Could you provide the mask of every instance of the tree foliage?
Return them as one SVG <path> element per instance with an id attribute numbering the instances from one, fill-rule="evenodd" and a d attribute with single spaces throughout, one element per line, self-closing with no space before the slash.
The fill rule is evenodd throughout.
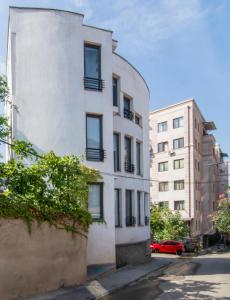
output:
<path id="1" fill-rule="evenodd" d="M 95 182 L 100 178 L 99 172 L 84 165 L 81 159 L 73 155 L 58 156 L 53 152 L 40 155 L 33 149 L 33 145 L 29 142 L 17 140 L 12 140 L 10 146 L 15 154 L 16 158 L 13 158 L 6 162 L 0 162 L 0 217 L 5 218 L 19 218 L 26 221 L 30 229 L 33 220 L 37 220 L 39 223 L 47 221 L 52 225 L 65 230 L 84 234 L 87 230 L 92 221 L 91 215 L 88 211 L 88 183 Z M 6 117 L 0 117 L 0 144 L 2 139 L 9 139 L 10 131 Z M 0 76 L 0 99 L 2 101 L 8 97 L 8 92 L 4 78 Z"/>
<path id="2" fill-rule="evenodd" d="M 180 240 L 184 238 L 189 235 L 189 227 L 181 217 L 179 212 L 173 212 L 167 207 L 160 207 L 156 205 L 152 205 L 151 207 L 150 214 L 150 225 L 152 233 L 153 239 L 156 240 L 168 240 L 166 239 Z"/>
<path id="3" fill-rule="evenodd" d="M 230 235 L 230 204 L 226 199 L 219 204 L 217 212 L 214 218 L 215 223 L 215 227 L 221 232 Z"/>

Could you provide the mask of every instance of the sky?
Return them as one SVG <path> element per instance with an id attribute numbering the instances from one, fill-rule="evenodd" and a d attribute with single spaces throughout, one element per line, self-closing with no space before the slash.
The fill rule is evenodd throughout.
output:
<path id="1" fill-rule="evenodd" d="M 0 0 L 0 72 L 5 73 L 5 65 L 7 34 L 8 11 L 9 5 L 20 6 L 56 8 L 78 12 L 85 14 L 84 23 L 86 24 L 113 30 L 113 38 L 118 40 L 117 52 L 130 61 L 141 73 L 147 82 L 151 93 L 150 111 L 194 97 L 207 121 L 215 121 L 217 128 L 215 134 L 217 141 L 221 146 L 223 151 L 230 154 L 230 137 L 228 131 L 230 131 L 230 8 L 230 0 L 112 0 L 11 0 Z"/>

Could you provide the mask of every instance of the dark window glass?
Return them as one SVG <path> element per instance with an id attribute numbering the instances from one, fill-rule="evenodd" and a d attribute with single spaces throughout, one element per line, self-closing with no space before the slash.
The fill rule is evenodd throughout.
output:
<path id="1" fill-rule="evenodd" d="M 159 134 L 161 132 L 167 131 L 167 121 L 163 122 L 157 124 Z"/>
<path id="2" fill-rule="evenodd" d="M 174 190 L 184 190 L 184 180 L 176 180 L 178 181 L 174 181 Z"/>
<path id="3" fill-rule="evenodd" d="M 121 206 L 120 191 L 119 189 L 115 189 L 115 225 L 116 227 L 120 227 L 121 225 Z"/>
<path id="4" fill-rule="evenodd" d="M 174 210 L 184 210 L 184 201 L 183 200 L 181 201 L 175 201 L 174 204 Z"/>
<path id="5" fill-rule="evenodd" d="M 139 115 L 135 114 L 135 123 L 140 126 L 141 126 L 141 117 Z"/>
<path id="6" fill-rule="evenodd" d="M 130 164 L 131 164 L 131 153 L 132 143 L 131 138 L 127 137 L 125 137 L 125 162 L 126 162 Z"/>
<path id="7" fill-rule="evenodd" d="M 100 79 L 101 74 L 99 73 L 101 72 L 100 67 L 100 48 L 101 47 L 92 45 L 86 44 L 85 45 L 84 49 L 85 61 L 85 77 L 93 78 L 96 79 Z"/>
<path id="8" fill-rule="evenodd" d="M 174 160 L 174 169 L 180 169 L 184 168 L 184 159 L 180 159 L 178 160 Z"/>
<path id="9" fill-rule="evenodd" d="M 141 175 L 141 144 L 140 142 L 136 142 L 136 163 L 137 171 L 137 175 Z"/>
<path id="10" fill-rule="evenodd" d="M 141 192 L 139 191 L 137 191 L 137 211 L 138 225 L 141 225 Z"/>
<path id="11" fill-rule="evenodd" d="M 158 171 L 161 172 L 168 171 L 168 162 L 162 162 L 158 164 Z"/>
<path id="12" fill-rule="evenodd" d="M 87 115 L 86 120 L 86 146 L 87 150 L 86 152 L 88 161 L 89 160 L 97 160 L 102 161 L 104 158 L 103 144 L 102 137 L 102 116 L 91 115 Z"/>
<path id="13" fill-rule="evenodd" d="M 160 142 L 162 143 L 158 143 L 158 152 L 165 152 L 167 150 L 168 142 Z"/>
<path id="14" fill-rule="evenodd" d="M 125 97 L 124 98 L 124 117 L 128 119 L 133 120 L 134 115 L 132 111 L 131 110 L 131 100 L 129 98 Z"/>
<path id="15" fill-rule="evenodd" d="M 174 129 L 177 128 L 185 126 L 184 125 L 184 118 L 182 117 L 177 118 L 173 119 L 173 127 Z"/>
<path id="16" fill-rule="evenodd" d="M 118 106 L 118 79 L 113 77 L 113 106 Z"/>
<path id="17" fill-rule="evenodd" d="M 94 184 L 90 184 L 89 187 L 88 205 L 88 209 L 91 214 L 92 218 L 95 220 L 99 219 L 103 219 L 103 183 L 96 183 Z"/>
<path id="18" fill-rule="evenodd" d="M 173 148 L 176 149 L 183 148 L 184 146 L 184 138 L 180 138 L 178 139 L 174 139 L 173 142 Z"/>
<path id="19" fill-rule="evenodd" d="M 114 171 L 120 171 L 120 137 L 118 133 L 114 133 L 113 138 L 113 143 L 114 159 Z"/>
<path id="20" fill-rule="evenodd" d="M 159 185 L 159 191 L 161 192 L 165 192 L 169 190 L 168 182 L 160 182 Z"/>
<path id="21" fill-rule="evenodd" d="M 132 190 L 126 190 L 126 226 L 134 226 L 135 224 L 135 217 L 133 215 L 133 203 L 132 194 Z"/>

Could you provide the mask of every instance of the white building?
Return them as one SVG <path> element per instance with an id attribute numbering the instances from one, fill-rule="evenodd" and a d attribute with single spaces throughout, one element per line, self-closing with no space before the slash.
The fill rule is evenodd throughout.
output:
<path id="1" fill-rule="evenodd" d="M 86 156 L 85 164 L 101 171 L 103 178 L 101 183 L 91 184 L 89 196 L 89 208 L 95 220 L 89 231 L 88 246 L 88 264 L 122 264 L 146 260 L 149 255 L 149 241 L 150 237 L 149 218 L 149 141 L 148 118 L 149 91 L 145 81 L 140 74 L 130 63 L 115 52 L 117 42 L 112 39 L 112 32 L 83 24 L 83 15 L 76 13 L 52 9 L 23 8 L 11 7 L 9 21 L 7 71 L 8 82 L 11 93 L 12 102 L 18 107 L 18 111 L 6 109 L 12 125 L 12 133 L 15 138 L 31 141 L 39 153 L 54 150 L 58 155 L 73 154 Z"/>
<path id="2" fill-rule="evenodd" d="M 211 217 L 216 208 L 216 202 L 218 198 L 218 171 L 217 158 L 215 148 L 216 143 L 213 135 L 208 132 L 217 128 L 213 122 L 206 122 L 196 103 L 192 98 L 183 102 L 179 103 L 154 111 L 150 113 L 150 136 L 152 163 L 151 166 L 151 201 L 160 205 L 167 205 L 171 210 L 180 212 L 183 219 L 187 221 L 190 226 L 191 234 L 195 236 L 212 233 L 213 231 L 213 224 Z"/>

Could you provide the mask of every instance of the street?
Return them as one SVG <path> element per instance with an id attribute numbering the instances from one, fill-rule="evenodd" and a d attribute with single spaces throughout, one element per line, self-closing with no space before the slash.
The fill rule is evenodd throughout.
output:
<path id="1" fill-rule="evenodd" d="M 204 255 L 199 257 L 189 258 L 177 258 L 171 255 L 173 264 L 170 266 L 158 277 L 153 273 L 136 283 L 116 293 L 106 297 L 102 300 L 126 300 L 130 299 L 135 300 L 146 300 L 155 299 L 160 300 L 183 299 L 202 299 L 206 300 L 217 299 L 225 300 L 230 299 L 230 253 L 223 254 L 216 254 Z M 169 257 L 169 255 L 157 255 L 161 257 Z"/>

